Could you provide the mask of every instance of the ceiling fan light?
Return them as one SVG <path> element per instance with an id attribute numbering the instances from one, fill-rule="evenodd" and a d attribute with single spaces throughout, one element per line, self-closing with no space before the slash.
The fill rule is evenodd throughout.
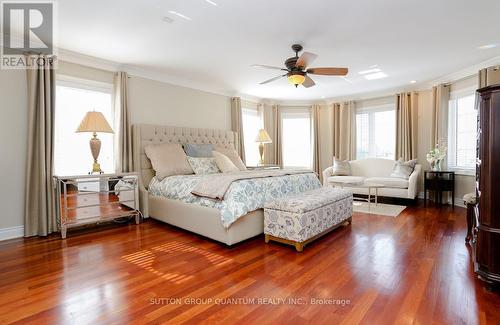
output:
<path id="1" fill-rule="evenodd" d="M 288 76 L 288 80 L 291 84 L 295 85 L 299 85 L 303 84 L 305 80 L 305 76 L 301 74 L 292 74 Z"/>

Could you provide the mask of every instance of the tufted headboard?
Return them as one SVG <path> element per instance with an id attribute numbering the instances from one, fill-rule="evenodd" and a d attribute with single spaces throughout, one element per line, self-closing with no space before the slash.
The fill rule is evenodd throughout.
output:
<path id="1" fill-rule="evenodd" d="M 153 125 L 141 124 L 137 124 L 132 127 L 133 147 L 133 157 L 134 169 L 139 173 L 143 187 L 147 187 L 155 173 L 149 160 L 145 154 L 144 148 L 148 145 L 152 144 L 169 143 L 175 143 L 184 144 L 189 143 L 202 144 L 206 143 L 225 148 L 232 148 L 238 151 L 237 133 L 226 130 L 211 129 L 191 128 Z"/>

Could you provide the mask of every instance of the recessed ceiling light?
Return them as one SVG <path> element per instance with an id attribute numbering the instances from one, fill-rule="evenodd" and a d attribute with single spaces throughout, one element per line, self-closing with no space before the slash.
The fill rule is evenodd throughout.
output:
<path id="1" fill-rule="evenodd" d="M 368 74 L 372 73 L 381 72 L 382 70 L 378 68 L 373 68 L 371 69 L 360 71 L 357 73 L 364 75 L 364 74 Z"/>
<path id="2" fill-rule="evenodd" d="M 368 74 L 364 76 L 367 80 L 372 80 L 386 78 L 388 75 L 383 72 L 378 72 L 374 73 Z"/>
<path id="3" fill-rule="evenodd" d="M 217 3 L 215 1 L 209 0 L 205 0 L 205 1 L 214 6 L 217 6 Z"/>
<path id="4" fill-rule="evenodd" d="M 477 48 L 482 50 L 495 48 L 499 45 L 497 44 L 488 44 L 480 46 Z"/>
<path id="5" fill-rule="evenodd" d="M 172 23 L 175 21 L 171 18 L 166 16 L 162 16 L 164 17 L 161 17 L 161 20 L 164 22 L 168 23 Z"/>
<path id="6" fill-rule="evenodd" d="M 322 99 L 325 99 L 325 96 L 321 96 Z"/>
<path id="7" fill-rule="evenodd" d="M 191 21 L 193 19 L 180 13 L 172 10 L 170 11 L 169 12 L 169 13 L 175 15 L 184 19 L 187 20 Z"/>
<path id="8" fill-rule="evenodd" d="M 418 82 L 415 80 L 411 80 L 410 83 L 414 84 L 414 83 Z"/>

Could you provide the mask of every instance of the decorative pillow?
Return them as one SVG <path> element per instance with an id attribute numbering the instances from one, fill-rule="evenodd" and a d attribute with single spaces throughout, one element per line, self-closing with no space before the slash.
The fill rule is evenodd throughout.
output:
<path id="1" fill-rule="evenodd" d="M 216 147 L 215 150 L 216 151 L 223 154 L 229 158 L 233 163 L 240 171 L 244 171 L 247 170 L 247 169 L 236 150 L 227 148 L 220 147 Z"/>
<path id="2" fill-rule="evenodd" d="M 412 173 L 417 163 L 416 159 L 405 162 L 404 161 L 403 159 L 399 159 L 395 164 L 392 172 L 390 176 L 393 177 L 408 179 Z"/>
<path id="3" fill-rule="evenodd" d="M 212 151 L 214 150 L 214 146 L 211 144 L 191 144 L 187 143 L 189 144 L 184 144 L 184 152 L 185 150 L 187 156 L 192 157 L 212 157 Z"/>
<path id="4" fill-rule="evenodd" d="M 332 176 L 351 176 L 351 168 L 350 164 L 348 160 L 343 160 L 345 161 L 338 160 L 334 157 L 333 165 L 333 169 Z"/>
<path id="5" fill-rule="evenodd" d="M 145 147 L 146 156 L 150 159 L 152 166 L 155 171 L 158 178 L 162 179 L 169 176 L 178 175 L 183 175 L 192 174 L 193 170 L 187 160 L 187 157 L 180 144 L 172 144 L 167 144 L 149 145 Z"/>
<path id="6" fill-rule="evenodd" d="M 216 163 L 215 158 L 205 158 L 193 157 L 187 156 L 188 161 L 192 168 L 195 174 L 200 175 L 219 173 L 220 171 Z"/>
<path id="7" fill-rule="evenodd" d="M 218 167 L 222 173 L 235 172 L 236 172 L 240 171 L 238 167 L 236 167 L 230 158 L 223 154 L 216 151 L 213 151 L 213 155 L 215 159 L 216 163 Z"/>

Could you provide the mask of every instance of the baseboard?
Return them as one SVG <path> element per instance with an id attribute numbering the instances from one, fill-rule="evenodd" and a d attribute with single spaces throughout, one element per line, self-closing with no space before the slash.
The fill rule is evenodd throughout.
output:
<path id="1" fill-rule="evenodd" d="M 20 238 L 24 236 L 24 226 L 16 226 L 18 227 L 14 227 L 4 228 L 0 229 L 0 241 L 17 238 Z"/>
<path id="2" fill-rule="evenodd" d="M 455 197 L 455 203 L 454 205 L 456 206 L 465 208 L 466 207 L 464 203 L 463 198 L 461 198 Z M 424 192 L 419 192 L 418 197 L 420 199 L 424 199 Z M 449 202 L 445 202 L 443 203 L 447 203 L 451 204 L 451 200 L 447 201 Z"/>

